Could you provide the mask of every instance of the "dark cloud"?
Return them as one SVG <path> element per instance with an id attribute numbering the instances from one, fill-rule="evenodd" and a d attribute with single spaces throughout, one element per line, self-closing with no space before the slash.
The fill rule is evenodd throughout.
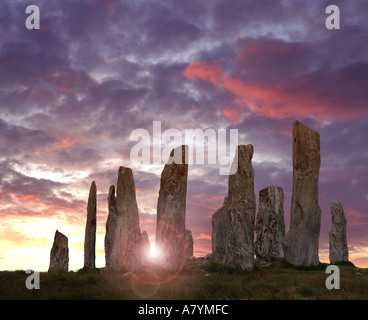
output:
<path id="1" fill-rule="evenodd" d="M 41 130 L 36 129 L 26 128 L 22 126 L 13 125 L 1 119 L 0 120 L 0 152 L 2 156 L 16 156 L 21 154 L 34 153 L 38 153 L 43 151 L 49 146 L 58 142 L 58 140 L 54 137 L 50 136 Z"/>
<path id="2" fill-rule="evenodd" d="M 321 248 L 326 248 L 331 221 L 329 207 L 332 198 L 342 202 L 347 216 L 349 240 L 355 243 L 365 241 L 368 197 L 366 193 L 367 134 L 366 81 L 368 75 L 367 6 L 364 2 L 334 1 L 341 9 L 341 29 L 330 31 L 324 27 L 326 2 L 254 0 L 174 1 L 54 0 L 41 0 L 36 3 L 41 8 L 41 30 L 26 30 L 25 25 L 25 4 L 20 1 L 5 1 L 0 12 L 0 106 L 1 196 L 2 214 L 41 215 L 65 214 L 67 222 L 77 226 L 85 212 L 85 196 L 93 179 L 98 186 L 99 222 L 104 223 L 107 212 L 106 198 L 109 186 L 116 183 L 118 166 L 129 166 L 133 168 L 142 227 L 148 229 L 150 236 L 154 234 L 154 213 L 156 209 L 160 169 L 156 166 L 143 169 L 130 161 L 129 152 L 134 143 L 128 140 L 133 129 L 142 128 L 152 133 L 152 120 L 162 120 L 162 132 L 168 128 L 187 129 L 225 128 L 239 129 L 239 144 L 253 143 L 255 151 L 254 160 L 256 198 L 259 190 L 272 184 L 282 186 L 285 193 L 285 219 L 289 221 L 292 180 L 291 153 L 291 137 L 292 121 L 296 118 L 321 133 L 320 205 L 322 210 Z M 187 207 L 187 227 L 193 231 L 196 253 L 210 251 L 211 216 L 227 194 L 227 177 L 218 175 L 218 167 L 191 165 L 189 173 Z M 72 181 L 68 185 L 51 179 L 48 174 Z M 31 170 L 35 167 L 45 175 L 44 179 L 36 178 Z"/>

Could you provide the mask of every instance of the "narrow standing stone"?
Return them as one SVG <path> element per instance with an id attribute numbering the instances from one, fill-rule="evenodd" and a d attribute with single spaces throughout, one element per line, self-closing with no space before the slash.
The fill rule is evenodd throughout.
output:
<path id="1" fill-rule="evenodd" d="M 169 161 L 162 170 L 157 210 L 156 245 L 163 254 L 162 265 L 165 269 L 177 270 L 181 268 L 184 262 L 185 256 L 185 219 L 186 203 L 187 181 L 188 174 L 187 147 L 183 145 L 172 150 Z"/>
<path id="2" fill-rule="evenodd" d="M 84 254 L 84 268 L 91 269 L 95 269 L 95 254 L 96 232 L 96 222 L 97 200 L 97 190 L 96 185 L 94 180 L 90 187 L 89 196 L 87 206 L 87 218 L 85 231 Z"/>
<path id="3" fill-rule="evenodd" d="M 284 210 L 284 193 L 282 187 L 270 186 L 259 192 L 259 207 L 256 222 L 255 229 L 257 236 L 255 243 L 255 251 L 257 258 L 260 258 L 266 261 L 270 261 L 284 256 L 283 252 L 282 243 L 283 238 L 285 235 Z"/>
<path id="4" fill-rule="evenodd" d="M 188 259 L 192 258 L 193 256 L 193 243 L 194 245 L 192 233 L 190 230 L 185 230 L 185 258 Z"/>
<path id="5" fill-rule="evenodd" d="M 229 226 L 229 220 L 227 206 L 227 196 L 224 199 L 223 205 L 213 214 L 212 219 L 212 232 L 211 236 L 212 244 L 212 253 L 213 253 L 212 257 L 216 259 L 223 259 L 225 254 L 227 237 Z"/>
<path id="6" fill-rule="evenodd" d="M 63 234 L 56 230 L 53 244 L 50 255 L 50 259 L 49 272 L 57 271 L 61 271 L 68 272 L 69 256 L 68 242 L 68 238 Z"/>
<path id="7" fill-rule="evenodd" d="M 120 167 L 118 173 L 117 189 L 115 198 L 115 189 L 112 185 L 109 190 L 108 201 L 109 213 L 106 225 L 105 247 L 106 267 L 116 270 L 128 269 L 130 271 L 135 272 L 142 266 L 141 251 L 141 234 L 139 224 L 138 208 L 136 200 L 135 187 L 132 170 L 130 168 Z"/>
<path id="8" fill-rule="evenodd" d="M 349 255 L 348 250 L 347 240 L 346 233 L 346 220 L 343 208 L 340 202 L 333 200 L 331 204 L 332 224 L 332 228 L 329 234 L 329 248 L 330 252 L 329 253 L 330 263 L 332 264 L 344 262 L 348 262 Z"/>
<path id="9" fill-rule="evenodd" d="M 254 226 L 256 206 L 256 202 L 254 190 L 254 173 L 252 165 L 253 149 L 253 145 L 238 145 L 231 170 L 231 172 L 237 172 L 229 176 L 228 197 L 228 206 L 229 228 L 227 239 L 226 250 L 224 258 L 224 265 L 231 268 L 242 270 L 253 270 L 255 266 L 254 251 Z M 237 170 L 233 167 L 237 165 Z"/>
<path id="10" fill-rule="evenodd" d="M 315 266 L 319 264 L 318 249 L 318 243 L 320 231 L 321 214 L 321 210 L 318 204 L 318 188 L 320 161 L 320 137 L 319 133 L 305 126 L 297 120 L 293 125 L 293 182 L 290 229 L 283 239 L 283 245 L 285 260 L 290 263 L 296 266 Z"/>
<path id="11" fill-rule="evenodd" d="M 106 223 L 105 246 L 105 251 L 106 269 L 112 269 L 116 265 L 112 261 L 113 248 L 115 241 L 116 232 L 117 226 L 117 211 L 116 206 L 115 187 L 114 185 L 110 186 L 107 200 L 108 204 L 108 215 Z"/>
<path id="12" fill-rule="evenodd" d="M 142 263 L 143 263 L 147 260 L 150 255 L 151 251 L 150 240 L 148 235 L 146 231 L 143 231 L 141 235 L 141 245 Z"/>

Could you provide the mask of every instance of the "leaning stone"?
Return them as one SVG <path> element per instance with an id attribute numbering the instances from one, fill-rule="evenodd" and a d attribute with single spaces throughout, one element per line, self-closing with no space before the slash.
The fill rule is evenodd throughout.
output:
<path id="1" fill-rule="evenodd" d="M 50 263 L 48 271 L 50 272 L 57 271 L 61 271 L 68 272 L 69 256 L 68 242 L 68 238 L 63 234 L 56 230 L 53 244 L 50 255 Z"/>
<path id="2" fill-rule="evenodd" d="M 290 228 L 283 240 L 284 257 L 286 261 L 293 265 L 306 267 L 319 265 L 318 248 L 318 243 L 320 231 L 321 215 L 321 210 L 318 204 L 318 188 L 320 161 L 320 137 L 319 133 L 305 126 L 297 120 L 293 125 L 293 182 L 291 212 Z"/>
<path id="3" fill-rule="evenodd" d="M 192 258 L 193 256 L 193 243 L 194 245 L 192 233 L 190 230 L 185 230 L 185 258 L 188 259 Z"/>
<path id="4" fill-rule="evenodd" d="M 149 237 L 146 231 L 143 231 L 141 235 L 141 246 L 142 262 L 145 262 L 148 258 L 150 255 L 151 250 L 150 241 Z"/>
<path id="5" fill-rule="evenodd" d="M 347 262 L 349 257 L 347 241 L 346 230 L 346 220 L 343 208 L 340 202 L 333 200 L 331 204 L 332 224 L 332 228 L 329 234 L 329 253 L 330 263 L 333 264 Z"/>

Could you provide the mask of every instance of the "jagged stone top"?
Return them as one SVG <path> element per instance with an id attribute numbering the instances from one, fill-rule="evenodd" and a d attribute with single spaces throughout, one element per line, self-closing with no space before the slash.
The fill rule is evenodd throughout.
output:
<path id="1" fill-rule="evenodd" d="M 134 177 L 133 179 L 133 174 L 132 169 L 121 166 L 118 171 L 118 177 L 116 191 L 116 195 L 117 215 L 131 215 L 138 211 L 136 199 Z"/>
<path id="2" fill-rule="evenodd" d="M 87 219 L 92 219 L 92 215 L 95 214 L 96 210 L 97 194 L 97 189 L 95 181 L 94 180 L 91 184 L 89 194 L 87 205 Z"/>
<path id="3" fill-rule="evenodd" d="M 107 201 L 109 201 L 115 198 L 115 186 L 113 185 L 111 185 L 109 189 L 108 198 L 107 196 Z"/>
<path id="4" fill-rule="evenodd" d="M 233 175 L 242 171 L 247 170 L 248 165 L 251 161 L 253 157 L 254 152 L 254 148 L 252 144 L 247 144 L 249 145 L 238 145 L 235 151 L 235 155 L 232 163 L 230 172 L 232 176 Z"/>
<path id="5" fill-rule="evenodd" d="M 170 154 L 170 158 L 168 160 L 167 165 L 174 164 L 179 164 L 177 165 L 184 164 L 188 165 L 188 145 L 183 145 L 173 149 Z"/>
<path id="6" fill-rule="evenodd" d="M 54 241 L 58 243 L 66 243 L 66 244 L 68 243 L 68 239 L 67 236 L 66 236 L 62 233 L 57 230 L 56 230 L 54 238 Z"/>
<path id="7" fill-rule="evenodd" d="M 346 224 L 346 220 L 341 202 L 340 202 L 336 200 L 332 200 L 331 205 L 332 220 L 333 226 L 336 225 Z"/>

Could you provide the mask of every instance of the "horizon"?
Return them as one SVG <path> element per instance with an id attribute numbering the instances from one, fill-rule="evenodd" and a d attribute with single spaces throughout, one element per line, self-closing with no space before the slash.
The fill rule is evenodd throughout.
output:
<path id="1" fill-rule="evenodd" d="M 319 178 L 319 205 L 322 211 L 319 251 L 320 262 L 329 263 L 329 232 L 331 228 L 331 200 L 342 202 L 347 222 L 347 237 L 350 261 L 358 267 L 368 268 L 368 139 L 368 117 L 366 81 L 368 77 L 368 42 L 367 5 L 362 2 L 332 1 L 340 8 L 341 29 L 326 29 L 326 8 L 329 3 L 318 1 L 256 1 L 248 0 L 180 1 L 142 0 L 133 2 L 120 0 L 84 0 L 78 1 L 36 0 L 31 3 L 40 7 L 40 29 L 27 30 L 26 25 L 26 4 L 21 1 L 4 0 L 2 4 L 0 23 L 0 177 L 0 270 L 47 270 L 55 231 L 59 230 L 69 238 L 69 270 L 77 270 L 83 268 L 85 228 L 89 187 L 93 180 L 97 186 L 96 268 L 105 266 L 104 247 L 105 226 L 108 212 L 107 197 L 110 185 L 116 185 L 118 166 L 129 167 L 133 170 L 141 231 L 147 231 L 152 245 L 155 237 L 157 204 L 161 173 L 166 160 L 164 155 L 159 164 L 155 160 L 154 147 L 162 149 L 165 145 L 154 136 L 154 121 L 160 121 L 160 130 L 176 129 L 183 137 L 186 130 L 226 129 L 228 146 L 230 130 L 238 130 L 238 145 L 253 144 L 254 150 L 255 192 L 258 212 L 259 191 L 271 185 L 281 186 L 284 191 L 285 231 L 289 231 L 292 182 L 292 124 L 296 119 L 321 134 L 321 164 Z M 222 204 L 227 194 L 228 176 L 220 174 L 221 163 L 211 164 L 189 164 L 186 210 L 186 228 L 193 232 L 194 256 L 201 257 L 211 252 L 212 215 Z M 139 163 L 130 157 L 135 141 L 130 138 L 135 129 L 142 129 L 150 133 L 150 163 Z M 206 149 L 204 157 L 207 161 L 210 157 Z"/>

